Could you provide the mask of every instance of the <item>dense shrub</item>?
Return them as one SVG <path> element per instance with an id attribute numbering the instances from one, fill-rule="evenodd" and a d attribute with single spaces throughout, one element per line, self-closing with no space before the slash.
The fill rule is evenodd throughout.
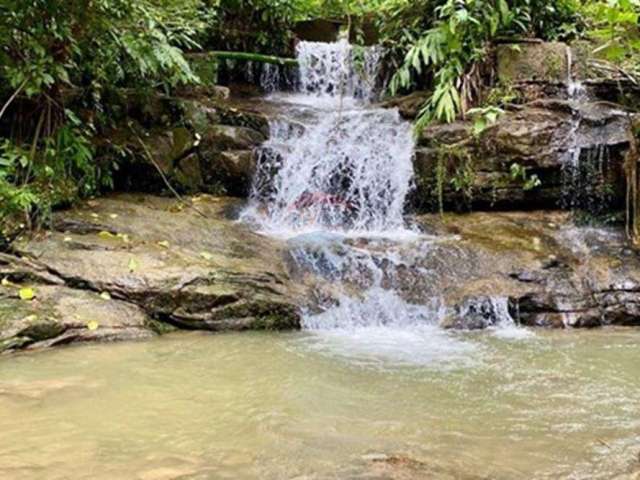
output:
<path id="1" fill-rule="evenodd" d="M 126 0 L 93 0 L 89 3 L 70 0 L 3 0 L 0 7 L 0 133 L 4 139 L 0 144 L 0 214 L 4 218 L 17 212 L 24 214 L 25 224 L 35 217 L 44 218 L 52 206 L 93 192 L 103 183 L 109 183 L 109 169 L 100 170 L 93 161 L 92 137 L 103 120 L 101 99 L 106 90 L 120 86 L 161 86 L 165 88 L 197 80 L 182 53 L 182 49 L 197 47 L 194 39 L 207 20 L 199 0 L 145 0 L 133 2 Z"/>

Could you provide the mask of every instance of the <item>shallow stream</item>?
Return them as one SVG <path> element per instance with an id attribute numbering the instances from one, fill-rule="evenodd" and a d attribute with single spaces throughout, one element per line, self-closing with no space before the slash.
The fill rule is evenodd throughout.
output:
<path id="1" fill-rule="evenodd" d="M 120 479 L 160 480 L 171 479 L 446 479 L 635 479 L 640 469 L 640 375 L 640 333 L 636 330 L 575 331 L 538 331 L 524 338 L 505 338 L 489 332 L 444 334 L 434 343 L 431 332 L 403 331 L 402 355 L 395 349 L 391 332 L 353 329 L 351 337 L 326 331 L 285 334 L 176 334 L 143 343 L 94 345 L 0 358 L 0 478 L 5 480 Z M 387 349 L 358 350 L 358 345 L 378 343 L 387 340 Z M 437 342 L 439 350 L 426 351 Z"/>

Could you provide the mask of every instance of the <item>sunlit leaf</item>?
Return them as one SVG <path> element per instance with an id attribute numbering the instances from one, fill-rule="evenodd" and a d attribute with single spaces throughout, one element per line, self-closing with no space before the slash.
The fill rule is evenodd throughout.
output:
<path id="1" fill-rule="evenodd" d="M 86 326 L 88 330 L 93 331 L 97 330 L 99 327 L 98 321 L 92 320 L 88 322 L 87 322 Z"/>
<path id="2" fill-rule="evenodd" d="M 132 257 L 129 261 L 128 264 L 128 268 L 131 273 L 134 273 L 139 267 L 139 265 L 135 258 Z"/>
<path id="3" fill-rule="evenodd" d="M 34 289 L 26 287 L 25 288 L 21 288 L 19 291 L 19 295 L 20 299 L 25 301 L 29 301 L 34 299 L 36 295 Z"/>

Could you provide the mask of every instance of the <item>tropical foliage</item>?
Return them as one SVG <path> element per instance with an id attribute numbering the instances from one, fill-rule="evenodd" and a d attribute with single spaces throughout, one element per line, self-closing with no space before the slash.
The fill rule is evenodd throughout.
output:
<path id="1" fill-rule="evenodd" d="M 123 86 L 159 86 L 170 88 L 178 84 L 197 81 L 182 53 L 182 49 L 197 47 L 194 38 L 205 25 L 206 17 L 199 0 L 147 0 L 132 2 L 125 0 L 94 0 L 90 2 L 77 2 L 69 0 L 3 0 L 0 4 L 0 99 L 0 132 L 4 138 L 0 146 L 0 200 L 2 216 L 19 211 L 24 213 L 24 223 L 29 224 L 34 217 L 44 218 L 52 206 L 95 191 L 102 183 L 109 184 L 109 168 L 102 169 L 93 162 L 92 137 L 104 121 L 102 98 L 107 90 Z"/>
<path id="2" fill-rule="evenodd" d="M 99 164 L 95 159 L 95 140 L 112 119 L 105 99 L 114 91 L 124 88 L 159 89 L 169 93 L 179 85 L 199 82 L 186 59 L 185 52 L 204 49 L 291 54 L 295 25 L 298 21 L 316 17 L 342 18 L 357 26 L 362 19 L 376 22 L 389 55 L 392 93 L 406 92 L 418 88 L 433 92 L 420 114 L 420 123 L 437 120 L 450 121 L 472 108 L 490 69 L 491 49 L 494 42 L 513 37 L 535 37 L 555 40 L 582 36 L 591 42 L 592 50 L 612 67 L 633 75 L 640 73 L 639 0 L 373 0 L 135 0 L 95 0 L 80 2 L 72 0 L 0 0 L 0 213 L 3 218 L 18 214 L 25 226 L 37 219 L 46 219 L 51 208 L 110 186 L 114 165 Z"/>
<path id="3" fill-rule="evenodd" d="M 415 18 L 408 29 L 402 29 L 400 34 L 392 30 L 387 33 L 388 39 L 407 51 L 403 60 L 392 79 L 390 86 L 392 94 L 411 88 L 426 79 L 433 92 L 420 114 L 419 124 L 435 120 L 451 121 L 460 113 L 466 111 L 480 89 L 483 63 L 487 61 L 493 41 L 501 37 L 528 36 L 557 37 L 570 22 L 575 23 L 576 12 L 566 0 L 549 1 L 527 0 L 516 1 L 498 0 L 447 0 L 439 2 L 425 2 L 425 17 Z M 393 11 L 392 17 L 397 22 L 408 14 L 408 3 Z"/>

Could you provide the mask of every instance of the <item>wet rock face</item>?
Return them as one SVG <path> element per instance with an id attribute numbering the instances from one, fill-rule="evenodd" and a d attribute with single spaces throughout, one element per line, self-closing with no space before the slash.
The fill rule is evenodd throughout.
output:
<path id="1" fill-rule="evenodd" d="M 135 305 L 125 302 L 101 297 L 98 293 L 68 288 L 60 285 L 39 285 L 35 290 L 35 298 L 29 301 L 21 300 L 14 286 L 0 287 L 0 313 L 3 318 L 0 322 L 0 351 L 19 348 L 54 346 L 78 342 L 145 339 L 153 336 L 154 332 L 150 328 L 144 311 Z"/>
<path id="2" fill-rule="evenodd" d="M 465 215 L 446 215 L 442 221 L 435 216 L 420 216 L 421 224 L 430 232 L 438 235 L 442 240 L 429 247 L 411 267 L 422 272 L 419 276 L 404 278 L 402 288 L 411 302 L 424 303 L 425 299 L 440 295 L 450 311 L 441 324 L 447 328 L 477 329 L 493 325 L 508 317 L 523 325 L 546 327 L 596 327 L 608 325 L 640 326 L 640 255 L 629 247 L 622 230 L 575 227 L 568 212 L 477 213 Z"/>
<path id="3" fill-rule="evenodd" d="M 582 192 L 603 192 L 597 202 L 606 202 L 611 206 L 619 205 L 624 200 L 625 184 L 623 169 L 624 156 L 630 141 L 628 115 L 618 107 L 598 102 L 579 104 L 561 100 L 538 100 L 508 112 L 494 124 L 478 135 L 474 134 L 472 121 L 460 121 L 446 125 L 431 125 L 421 132 L 415 156 L 416 188 L 411 202 L 420 209 L 433 208 L 441 192 L 444 207 L 471 207 L 484 209 L 549 208 L 560 207 L 575 178 L 582 179 L 579 187 Z M 539 182 L 529 182 L 535 174 Z M 581 169 L 574 174 L 572 168 Z"/>
<path id="4" fill-rule="evenodd" d="M 0 278 L 6 279 L 0 293 L 0 308 L 12 315 L 0 315 L 0 339 L 5 349 L 29 345 L 48 345 L 68 342 L 118 338 L 142 338 L 174 327 L 209 330 L 287 329 L 300 327 L 297 301 L 300 287 L 292 285 L 286 269 L 286 252 L 278 243 L 258 235 L 227 217 L 228 210 L 238 207 L 236 200 L 197 197 L 192 207 L 184 206 L 175 200 L 141 195 L 119 195 L 87 203 L 77 209 L 58 214 L 54 220 L 54 230 L 15 246 L 18 256 L 0 256 Z M 35 298 L 29 301 L 19 299 L 19 290 L 26 286 L 34 290 Z"/>
<path id="5" fill-rule="evenodd" d="M 477 330 L 499 325 L 506 322 L 509 323 L 513 322 L 512 314 L 516 309 L 509 299 L 504 297 L 478 296 L 466 297 L 453 308 L 453 311 L 440 322 L 440 326 L 447 329 Z"/>

